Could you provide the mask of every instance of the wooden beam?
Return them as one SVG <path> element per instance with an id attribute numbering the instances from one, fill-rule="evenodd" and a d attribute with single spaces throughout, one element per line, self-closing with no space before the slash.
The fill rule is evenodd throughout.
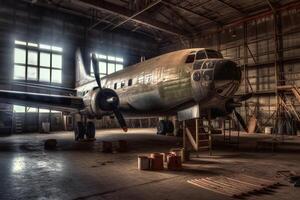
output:
<path id="1" fill-rule="evenodd" d="M 243 16 L 245 15 L 241 9 L 236 7 L 235 6 L 228 3 L 222 0 L 215 0 L 230 8 L 233 10 L 234 10 Z"/>

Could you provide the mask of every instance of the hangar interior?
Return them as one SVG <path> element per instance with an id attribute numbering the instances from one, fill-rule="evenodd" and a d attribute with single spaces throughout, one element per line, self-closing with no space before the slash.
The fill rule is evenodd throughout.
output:
<path id="1" fill-rule="evenodd" d="M 24 173 L 30 171 L 23 179 L 5 174 L 3 180 L 7 182 L 8 189 L 1 191 L 4 199 L 127 199 L 131 198 L 144 199 L 196 199 L 201 195 L 206 199 L 227 199 L 228 193 L 205 193 L 205 189 L 198 190 L 187 184 L 186 179 L 198 176 L 211 176 L 241 172 L 247 172 L 258 177 L 274 178 L 274 173 L 289 172 L 295 175 L 299 169 L 300 160 L 296 158 L 299 146 L 300 98 L 300 2 L 296 0 L 247 0 L 242 1 L 224 0 L 39 0 L 16 0 L 10 1 L 0 0 L 0 89 L 23 92 L 56 95 L 76 96 L 76 50 L 80 48 L 86 72 L 94 78 L 92 54 L 97 55 L 100 78 L 121 72 L 128 67 L 163 54 L 183 49 L 202 48 L 212 49 L 220 52 L 224 58 L 234 61 L 241 70 L 242 78 L 236 95 L 253 94 L 237 108 L 249 130 L 240 134 L 243 130 L 237 123 L 229 124 L 229 147 L 241 152 L 253 151 L 259 144 L 269 149 L 255 156 L 241 156 L 241 160 L 231 155 L 227 157 L 221 154 L 223 150 L 227 153 L 225 125 L 216 120 L 211 121 L 214 127 L 223 131 L 223 135 L 209 137 L 210 147 L 218 154 L 207 158 L 207 152 L 199 153 L 201 159 L 188 164 L 187 170 L 179 173 L 140 174 L 136 169 L 136 155 L 145 153 L 158 152 L 175 147 L 181 147 L 188 136 L 176 137 L 156 135 L 157 123 L 165 117 L 152 116 L 124 118 L 130 131 L 128 135 L 120 134 L 118 121 L 113 117 L 105 117 L 93 121 L 101 138 L 91 145 L 87 144 L 74 143 L 66 133 L 72 131 L 79 116 L 48 108 L 31 105 L 5 104 L 5 96 L 1 95 L 0 114 L 0 152 L 2 159 L 0 167 L 5 167 L 4 161 L 11 163 L 12 173 Z M 104 155 L 100 158 L 96 157 L 100 147 L 100 141 L 117 139 L 127 140 L 134 150 L 120 155 Z M 300 192 L 291 187 L 284 187 L 281 193 L 255 197 L 257 199 L 296 199 Z M 44 152 L 42 141 L 51 138 L 62 138 L 57 152 L 47 154 L 50 158 L 44 160 L 39 153 Z M 82 183 L 68 186 L 66 191 L 62 189 L 64 184 L 71 181 L 73 175 L 84 176 Z M 171 115 L 175 128 L 174 132 L 181 132 L 183 124 Z M 128 178 L 138 184 L 131 186 L 124 177 L 117 184 L 119 176 L 134 176 L 138 173 L 136 179 Z M 60 150 L 76 151 L 75 156 L 65 155 L 55 159 Z M 60 177 L 59 172 L 69 168 L 73 164 L 77 165 L 73 172 Z M 275 145 L 282 145 L 282 153 L 272 154 Z M 40 167 L 26 164 L 31 159 L 41 163 Z M 85 167 L 84 162 L 93 170 L 92 174 L 84 174 Z M 46 173 L 45 179 L 34 177 L 34 170 L 41 174 Z M 116 169 L 117 165 L 128 158 L 129 162 L 122 165 L 124 170 Z M 83 154 L 91 152 L 96 161 L 91 161 Z M 269 172 L 263 163 L 263 157 L 270 157 L 265 164 L 272 168 Z M 172 183 L 172 178 L 177 180 L 173 183 L 178 190 L 168 188 Z M 273 136 L 278 134 L 286 139 L 278 141 Z M 33 184 L 26 189 L 23 184 L 33 180 Z M 210 163 L 219 163 L 210 170 Z M 81 187 L 85 184 L 90 188 L 85 191 Z M 98 175 L 103 178 L 104 182 L 96 180 Z M 41 182 L 40 191 L 34 187 Z M 258 166 L 262 168 L 259 172 L 253 169 Z M 25 152 L 33 155 L 20 156 Z M 284 163 L 276 164 L 281 158 Z M 254 163 L 247 166 L 247 160 Z M 251 147 L 242 145 L 249 142 Z M 157 138 L 151 139 L 151 133 Z M 225 171 L 229 167 L 234 171 Z M 107 173 L 107 178 L 100 173 Z M 5 153 L 12 154 L 13 159 Z M 115 87 L 123 87 L 121 83 Z M 31 145 L 31 137 L 35 138 Z M 13 194 L 17 188 L 21 190 Z M 141 149 L 144 143 L 145 149 Z"/>

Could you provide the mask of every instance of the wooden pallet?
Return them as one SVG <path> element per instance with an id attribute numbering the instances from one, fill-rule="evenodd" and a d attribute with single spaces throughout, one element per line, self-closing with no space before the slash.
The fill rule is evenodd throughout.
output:
<path id="1" fill-rule="evenodd" d="M 260 178 L 244 175 L 238 175 L 231 177 L 219 176 L 188 180 L 187 182 L 201 188 L 208 190 L 228 196 L 236 198 L 240 198 L 246 196 L 257 194 L 262 192 L 266 192 L 275 187 L 279 185 L 279 183 L 277 182 L 272 181 Z"/>

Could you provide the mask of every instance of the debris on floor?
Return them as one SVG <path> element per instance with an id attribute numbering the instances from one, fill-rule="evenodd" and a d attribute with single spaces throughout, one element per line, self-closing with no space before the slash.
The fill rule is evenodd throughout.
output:
<path id="1" fill-rule="evenodd" d="M 300 187 L 300 176 L 296 174 L 296 172 L 288 170 L 279 170 L 278 172 L 277 170 L 277 175 L 283 177 L 288 180 L 288 181 L 294 185 L 294 187 Z"/>
<path id="2" fill-rule="evenodd" d="M 260 178 L 244 175 L 237 175 L 232 177 L 219 176 L 188 180 L 187 182 L 201 188 L 208 190 L 228 196 L 232 197 L 239 198 L 251 195 L 255 195 L 261 193 L 269 193 L 273 191 L 276 187 L 280 185 L 279 182 L 273 181 L 268 180 Z"/>

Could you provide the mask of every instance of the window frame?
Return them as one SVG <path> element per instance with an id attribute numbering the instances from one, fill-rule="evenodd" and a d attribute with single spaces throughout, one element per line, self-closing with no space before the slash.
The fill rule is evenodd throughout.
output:
<path id="1" fill-rule="evenodd" d="M 25 63 L 19 63 L 15 62 L 15 56 L 13 61 L 14 65 L 13 76 L 13 80 L 29 82 L 38 83 L 44 83 L 52 85 L 62 85 L 63 83 L 63 48 L 55 46 L 48 45 L 46 46 L 50 46 L 50 49 L 40 48 L 45 44 L 38 43 L 26 42 L 18 40 L 14 40 L 14 51 L 15 53 L 15 49 L 20 49 L 25 51 Z M 25 78 L 15 78 L 15 66 L 17 65 L 25 67 Z M 50 63 L 49 67 L 40 65 L 41 55 L 43 53 L 51 54 L 50 55 Z M 61 68 L 52 66 L 52 64 L 53 54 L 61 56 Z M 48 69 L 50 74 L 49 81 L 45 81 L 41 80 L 41 78 L 40 73 L 41 69 Z M 29 59 L 28 55 L 30 51 L 31 52 L 37 53 L 37 65 L 31 64 L 28 63 Z M 60 82 L 55 82 L 51 80 L 53 80 L 52 73 L 53 70 L 59 70 L 61 74 L 61 78 Z M 37 75 L 35 80 L 30 79 L 28 75 L 28 68 L 35 68 L 37 71 Z"/>

